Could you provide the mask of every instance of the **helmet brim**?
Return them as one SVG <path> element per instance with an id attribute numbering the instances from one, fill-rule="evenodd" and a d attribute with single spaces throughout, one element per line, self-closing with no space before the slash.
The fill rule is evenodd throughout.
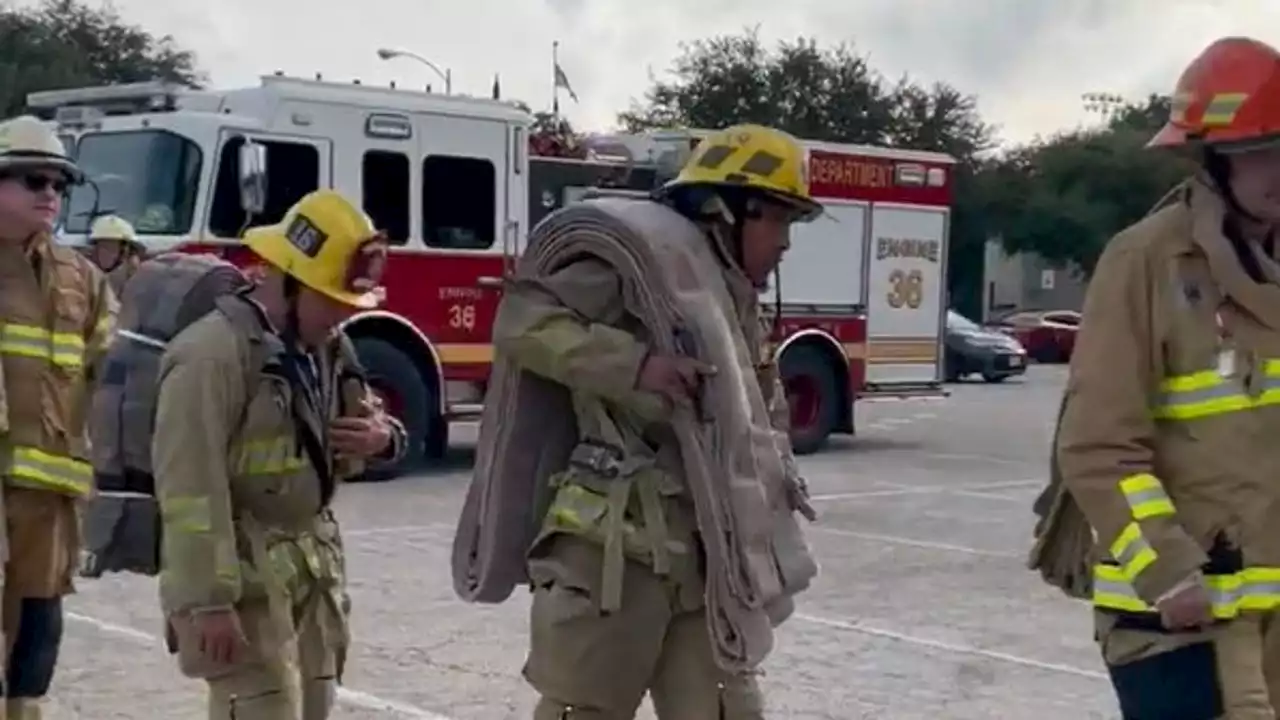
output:
<path id="1" fill-rule="evenodd" d="M 14 170 L 53 170 L 63 173 L 71 184 L 78 185 L 85 181 L 85 175 L 75 164 L 66 159 L 49 156 L 32 155 L 26 156 L 10 157 L 0 161 L 0 172 L 6 172 Z"/>
<path id="2" fill-rule="evenodd" d="M 1187 144 L 1189 139 L 1185 130 L 1170 122 L 1165 124 L 1157 134 L 1150 139 L 1146 146 L 1147 148 L 1179 147 Z"/>
<path id="3" fill-rule="evenodd" d="M 822 204 L 810 198 L 752 184 L 725 182 L 685 182 L 675 179 L 664 184 L 655 195 L 661 197 L 679 189 L 700 187 L 713 189 L 730 188 L 739 191 L 749 191 L 759 193 L 762 197 L 796 212 L 798 217 L 794 222 L 808 223 L 822 216 L 826 212 Z"/>
<path id="4" fill-rule="evenodd" d="M 824 215 L 826 209 L 819 203 L 809 198 L 773 191 L 762 191 L 767 198 L 795 211 L 797 215 L 795 222 L 804 223 L 809 223 Z"/>
<path id="5" fill-rule="evenodd" d="M 304 286 L 344 305 L 363 310 L 375 309 L 380 306 L 384 298 L 385 290 L 381 288 L 361 293 L 349 292 L 326 287 L 319 287 L 308 282 L 293 272 L 293 263 L 296 259 L 288 250 L 291 245 L 285 233 L 285 227 L 278 225 L 253 228 L 245 231 L 242 241 L 245 246 L 266 262 L 287 275 L 295 278 Z"/>

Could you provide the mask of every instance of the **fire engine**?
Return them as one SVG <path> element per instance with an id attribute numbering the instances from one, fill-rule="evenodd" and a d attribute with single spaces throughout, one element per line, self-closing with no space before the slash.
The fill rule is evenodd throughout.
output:
<path id="1" fill-rule="evenodd" d="M 198 91 L 157 82 L 31 93 L 28 107 L 52 120 L 93 183 L 72 191 L 60 232 L 69 243 L 82 242 L 94 213 L 111 211 L 131 221 L 151 249 L 216 253 L 236 263 L 248 260 L 237 238 L 248 225 L 277 222 L 291 204 L 311 189 L 330 186 L 358 200 L 394 244 L 384 277 L 388 292 L 384 308 L 353 317 L 345 326 L 375 387 L 406 426 L 416 449 L 400 468 L 383 468 L 380 477 L 393 477 L 418 459 L 443 455 L 451 423 L 478 418 L 493 353 L 489 335 L 502 285 L 533 223 L 563 203 L 593 192 L 645 193 L 676 170 L 703 133 L 686 131 L 591 137 L 585 159 L 529 158 L 530 114 L 511 102 L 275 75 L 249 88 Z M 863 147 L 810 144 L 811 186 L 829 209 L 825 218 L 797 229 L 775 286 L 761 296 L 775 314 L 775 349 L 792 403 L 793 437 L 800 452 L 814 451 L 834 432 L 853 432 L 853 402 L 872 396 L 940 395 L 940 356 L 952 160 L 944 155 Z"/>

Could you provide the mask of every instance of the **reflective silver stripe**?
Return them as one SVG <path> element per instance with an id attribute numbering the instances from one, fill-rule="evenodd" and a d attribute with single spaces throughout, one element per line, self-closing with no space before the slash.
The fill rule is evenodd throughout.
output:
<path id="1" fill-rule="evenodd" d="M 1243 394 L 1243 387 L 1236 383 L 1228 383 L 1223 381 L 1218 384 L 1210 387 L 1181 391 L 1165 391 L 1162 396 L 1162 405 L 1167 406 L 1196 404 Z"/>
<path id="2" fill-rule="evenodd" d="M 1157 517 L 1173 515 L 1175 510 L 1172 502 L 1159 479 L 1149 473 L 1140 473 L 1123 478 L 1120 482 L 1120 488 L 1131 510 L 1132 517 L 1136 520 L 1142 520 Z"/>
<path id="3" fill-rule="evenodd" d="M 86 462 L 28 447 L 18 447 L 13 449 L 10 457 L 3 468 L 3 472 L 14 484 L 41 489 L 45 489 L 76 496 L 86 495 L 91 491 L 93 475 L 92 467 Z"/>
<path id="4" fill-rule="evenodd" d="M 1221 376 L 1215 371 L 1203 371 L 1167 378 L 1162 384 L 1159 404 L 1152 411 L 1158 419 L 1187 420 L 1230 412 L 1248 410 L 1259 406 L 1280 404 L 1280 363 L 1276 360 L 1265 360 L 1259 368 L 1263 375 L 1259 393 L 1253 396 L 1249 393 L 1238 378 Z"/>
<path id="5" fill-rule="evenodd" d="M 39 327 L 11 324 L 0 326 L 0 354 L 49 360 L 56 364 L 68 367 L 77 367 L 82 365 L 85 346 L 82 338 L 73 333 L 52 333 Z"/>
<path id="6" fill-rule="evenodd" d="M 1215 619 L 1230 619 L 1239 615 L 1242 610 L 1269 611 L 1280 607 L 1280 568 L 1266 567 L 1253 567 L 1234 574 L 1218 575 L 1206 575 L 1205 580 Z M 1131 584 L 1122 579 L 1123 569 L 1114 566 L 1099 565 L 1094 568 L 1094 605 L 1100 608 L 1135 613 L 1152 613 L 1156 610 L 1140 598 Z"/>
<path id="7" fill-rule="evenodd" d="M 1128 570 L 1145 557 L 1145 553 L 1155 552 L 1143 537 L 1139 536 L 1137 538 L 1116 549 L 1118 552 L 1113 553 L 1114 559 L 1122 568 L 1126 569 L 1126 575 L 1131 576 L 1135 575 L 1142 569 Z"/>

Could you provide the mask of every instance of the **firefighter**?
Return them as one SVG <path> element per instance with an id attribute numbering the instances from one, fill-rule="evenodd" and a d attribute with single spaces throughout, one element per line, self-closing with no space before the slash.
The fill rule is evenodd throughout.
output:
<path id="1" fill-rule="evenodd" d="M 343 551 L 331 503 L 337 482 L 359 471 L 361 462 L 376 457 L 394 462 L 406 451 L 404 431 L 382 408 L 361 376 L 350 342 L 337 328 L 354 313 L 379 306 L 386 243 L 365 214 L 334 191 L 320 190 L 303 197 L 278 224 L 248 230 L 243 240 L 261 261 L 257 284 L 248 296 L 223 298 L 217 310 L 187 327 L 170 343 L 161 364 L 152 460 L 163 519 L 161 598 L 182 672 L 208 681 L 209 717 L 215 720 L 324 720 L 330 714 L 348 643 Z M 262 370 L 253 384 L 246 380 L 246 363 Z"/>
<path id="2" fill-rule="evenodd" d="M 609 567 L 603 548 L 618 539 L 592 532 L 589 520 L 604 511 L 587 503 L 608 479 L 571 474 L 597 490 L 585 491 L 568 479 L 552 503 L 541 535 L 530 551 L 529 575 L 533 583 L 530 648 L 523 674 L 541 696 L 534 713 L 535 720 L 629 720 L 648 691 L 661 720 L 690 718 L 763 719 L 762 695 L 753 672 L 729 675 L 715 664 L 705 612 L 704 581 L 694 508 L 677 463 L 671 461 L 675 440 L 671 430 L 638 431 L 652 415 L 651 392 L 680 404 L 690 403 L 701 380 L 715 370 L 697 359 L 649 352 L 642 327 L 626 313 L 619 274 L 601 260 L 581 259 L 554 273 L 512 285 L 503 299 L 493 330 L 494 347 L 518 365 L 568 387 L 583 409 L 609 397 L 605 410 L 623 439 L 612 447 L 620 465 L 644 461 L 636 447 L 648 447 L 657 455 L 659 471 L 637 481 L 636 494 L 655 512 L 627 518 L 627 536 L 650 537 L 654 544 L 673 549 L 666 572 L 628 557 L 625 567 Z M 678 176 L 653 196 L 697 224 L 715 251 L 737 309 L 737 319 L 760 374 L 747 382 L 759 382 L 776 424 L 786 415 L 786 404 L 775 370 L 764 353 L 758 294 L 788 247 L 791 224 L 816 218 L 822 208 L 809 194 L 803 149 L 791 135 L 758 126 L 736 126 L 706 138 Z M 718 162 L 710 155 L 730 144 L 739 148 L 733 160 Z M 621 590 L 616 612 L 604 607 L 610 583 Z M 762 171 L 746 166 L 749 158 L 769 158 Z"/>
<path id="3" fill-rule="evenodd" d="M 1098 561 L 1092 570 L 1097 639 L 1126 720 L 1275 720 L 1280 702 L 1280 537 L 1274 527 L 1280 502 L 1280 404 L 1276 403 L 1280 372 L 1280 138 L 1280 52 L 1257 40 L 1232 36 L 1210 44 L 1181 74 L 1173 96 L 1171 117 L 1149 146 L 1182 151 L 1198 163 L 1199 171 L 1142 220 L 1118 234 L 1105 248 L 1089 286 L 1059 423 L 1056 458 L 1063 484 L 1093 530 Z"/>
<path id="4" fill-rule="evenodd" d="M 93 221 L 88 238 L 90 259 L 107 275 L 110 284 L 117 297 L 121 296 L 124 285 L 145 257 L 145 247 L 138 239 L 133 226 L 121 217 L 114 215 L 104 215 Z"/>
<path id="5" fill-rule="evenodd" d="M 51 236 L 66 189 L 83 178 L 48 125 L 33 117 L 23 116 L 0 123 L 0 320 L 4 328 L 0 351 L 0 452 L 3 459 L 3 516 L 8 531 L 0 536 L 0 557 L 6 558 L 3 568 L 3 627 L 7 673 L 3 687 L 8 720 L 33 720 L 41 717 L 40 703 L 53 678 L 63 629 L 62 597 L 73 591 L 72 576 L 78 556 L 77 504 L 91 491 L 92 471 L 88 464 L 83 413 L 76 410 L 87 402 L 86 392 L 111 333 L 116 313 L 115 300 L 102 273 L 77 251 L 54 243 Z"/>

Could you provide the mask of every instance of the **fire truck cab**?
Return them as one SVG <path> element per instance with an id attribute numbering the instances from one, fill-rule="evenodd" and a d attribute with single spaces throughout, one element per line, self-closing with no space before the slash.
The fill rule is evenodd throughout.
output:
<path id="1" fill-rule="evenodd" d="M 238 263 L 246 257 L 236 239 L 247 226 L 279 221 L 289 206 L 315 188 L 335 188 L 358 202 L 394 243 L 384 277 L 389 299 L 382 309 L 357 315 L 346 326 L 373 383 L 408 429 L 414 446 L 429 455 L 441 455 L 448 442 L 448 421 L 477 416 L 490 360 L 489 332 L 508 259 L 515 255 L 527 229 L 527 134 L 531 116 L 513 104 L 485 99 L 288 77 L 264 76 L 256 87 L 206 92 L 155 83 L 38 92 L 27 97 L 30 108 L 57 122 L 92 184 L 72 192 L 60 232 L 69 243 L 82 242 L 95 212 L 113 212 L 130 221 L 152 251 L 175 249 L 216 253 Z M 390 476 L 405 468 L 383 468 L 382 476 Z M 405 466 L 423 455 L 414 452 Z"/>

